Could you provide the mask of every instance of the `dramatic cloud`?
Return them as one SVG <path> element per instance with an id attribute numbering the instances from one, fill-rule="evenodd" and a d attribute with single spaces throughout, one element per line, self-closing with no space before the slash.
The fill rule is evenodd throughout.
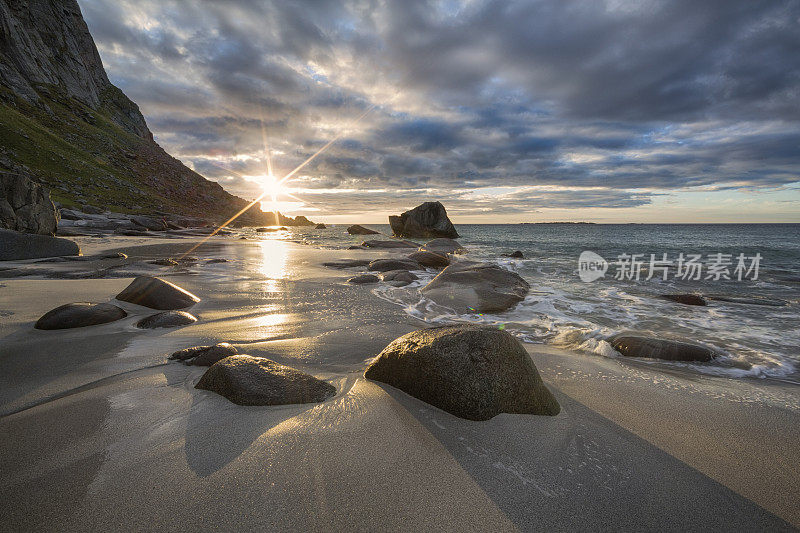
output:
<path id="1" fill-rule="evenodd" d="M 306 203 L 307 215 L 379 215 L 430 199 L 441 199 L 458 217 L 524 220 L 551 210 L 577 210 L 575 217 L 590 218 L 604 210 L 640 212 L 639 220 L 648 220 L 655 210 L 670 210 L 677 196 L 702 192 L 722 209 L 718 217 L 736 220 L 736 206 L 727 201 L 744 191 L 779 193 L 788 201 L 779 207 L 788 219 L 797 219 L 800 141 L 800 1 L 723 0 L 489 1 L 484 0 L 280 2 L 253 0 L 79 0 L 111 79 L 139 104 L 157 138 L 168 151 L 233 192 L 252 198 L 260 188 L 251 178 L 265 173 L 265 139 L 273 155 L 276 175 L 285 174 L 338 135 L 341 139 L 300 172 L 290 185 Z"/>

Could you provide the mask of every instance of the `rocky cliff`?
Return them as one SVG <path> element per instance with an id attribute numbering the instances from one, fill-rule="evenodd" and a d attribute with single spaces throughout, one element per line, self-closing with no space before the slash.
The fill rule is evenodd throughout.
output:
<path id="1" fill-rule="evenodd" d="M 226 218 L 244 207 L 247 202 L 224 191 L 220 185 L 207 180 L 168 154 L 155 142 L 138 107 L 110 82 L 76 0 L 0 0 L 0 171 L 27 174 L 50 188 L 53 199 L 67 206 L 91 205 L 122 212 L 149 213 L 165 212 L 205 217 L 212 220 Z M 268 225 L 275 215 L 262 213 L 256 206 L 242 217 L 241 222 Z"/>

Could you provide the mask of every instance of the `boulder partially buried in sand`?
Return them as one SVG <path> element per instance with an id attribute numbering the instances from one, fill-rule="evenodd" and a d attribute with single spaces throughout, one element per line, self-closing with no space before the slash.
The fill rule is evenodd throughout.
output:
<path id="1" fill-rule="evenodd" d="M 363 235 L 378 234 L 379 232 L 364 227 L 360 225 L 353 225 L 347 228 L 348 234 L 353 235 Z"/>
<path id="2" fill-rule="evenodd" d="M 442 268 L 446 267 L 451 263 L 446 253 L 441 253 L 426 251 L 418 251 L 409 255 L 408 258 L 421 264 L 422 266 L 434 268 Z"/>
<path id="3" fill-rule="evenodd" d="M 371 271 L 384 272 L 394 270 L 419 270 L 421 267 L 419 263 L 410 259 L 378 259 L 370 262 L 367 268 Z"/>
<path id="4" fill-rule="evenodd" d="M 376 283 L 380 280 L 378 277 L 372 274 L 363 274 L 347 279 L 348 283 L 359 284 L 369 284 Z"/>
<path id="5" fill-rule="evenodd" d="M 507 332 L 496 329 L 471 325 L 460 325 L 433 328 L 415 331 L 396 339 L 383 350 L 365 372 L 365 378 L 389 384 L 419 399 L 459 417 L 472 420 L 487 420 L 501 413 L 555 415 L 561 410 L 559 404 L 544 384 L 528 353 L 517 340 Z"/>
<path id="6" fill-rule="evenodd" d="M 0 229 L 0 261 L 7 261 L 80 255 L 80 246 L 73 241 L 64 238 L 28 233 L 22 233 L 10 230 Z"/>
<path id="7" fill-rule="evenodd" d="M 246 355 L 234 355 L 221 360 L 212 365 L 201 378 L 195 388 L 214 392 L 239 405 L 278 405 L 322 402 L 336 394 L 336 388 L 330 384 L 300 371 L 265 358 L 259 358 Z"/>
<path id="8" fill-rule="evenodd" d="M 149 276 L 138 276 L 129 286 L 116 296 L 116 299 L 159 310 L 172 310 L 186 308 L 200 301 L 198 297 L 179 287 L 160 278 Z"/>
<path id="9" fill-rule="evenodd" d="M 462 261 L 450 265 L 441 272 L 426 286 L 421 291 L 423 295 L 439 304 L 450 308 L 460 313 L 469 312 L 482 313 L 499 312 L 509 309 L 524 299 L 530 288 L 529 284 L 517 274 L 494 264 L 469 261 Z"/>
<path id="10" fill-rule="evenodd" d="M 398 216 L 389 216 L 389 222 L 395 237 L 409 237 L 434 238 L 438 237 L 455 238 L 460 237 L 448 217 L 444 205 L 438 202 L 426 202 Z"/>
<path id="11" fill-rule="evenodd" d="M 672 361 L 686 361 L 707 362 L 713 360 L 716 354 L 709 348 L 704 346 L 671 340 L 640 336 L 628 335 L 615 335 L 606 340 L 613 348 L 624 356 L 667 360 Z"/>
<path id="12" fill-rule="evenodd" d="M 188 348 L 172 353 L 168 358 L 181 361 L 189 365 L 202 366 L 210 366 L 222 359 L 234 355 L 238 354 L 238 350 L 233 345 L 224 342 L 211 346 L 200 346 Z"/>
<path id="13" fill-rule="evenodd" d="M 177 327 L 192 324 L 198 320 L 195 316 L 183 311 L 167 311 L 155 314 L 142 319 L 135 325 L 139 328 L 146 329 L 166 328 Z"/>
<path id="14" fill-rule="evenodd" d="M 127 313 L 122 309 L 112 304 L 106 303 L 98 304 L 83 302 L 62 305 L 44 314 L 36 323 L 34 327 L 41 330 L 51 330 L 75 328 L 102 324 L 112 322 L 126 317 Z"/>
<path id="15" fill-rule="evenodd" d="M 428 242 L 419 248 L 420 251 L 425 251 L 443 254 L 461 254 L 466 253 L 467 250 L 460 245 L 457 241 L 447 238 L 437 238 L 439 239 L 434 239 Z"/>

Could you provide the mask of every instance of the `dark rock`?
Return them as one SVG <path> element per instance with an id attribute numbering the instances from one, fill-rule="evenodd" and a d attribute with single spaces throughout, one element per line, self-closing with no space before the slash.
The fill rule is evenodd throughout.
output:
<path id="1" fill-rule="evenodd" d="M 223 263 L 229 262 L 229 260 L 225 258 L 215 258 L 213 259 L 209 259 L 205 262 L 208 264 L 212 264 Z"/>
<path id="2" fill-rule="evenodd" d="M 322 263 L 322 265 L 329 268 L 342 269 L 356 267 L 362 267 L 368 265 L 370 262 L 370 260 L 348 259 L 344 260 L 327 262 Z"/>
<path id="3" fill-rule="evenodd" d="M 508 254 L 501 254 L 505 257 L 520 259 L 523 259 L 524 257 L 523 253 L 521 251 L 517 250 Z"/>
<path id="4" fill-rule="evenodd" d="M 420 251 L 426 251 L 436 253 L 459 254 L 466 253 L 466 249 L 461 246 L 457 241 L 446 238 L 441 238 L 437 239 L 434 239 L 428 242 L 424 245 L 420 247 Z"/>
<path id="5" fill-rule="evenodd" d="M 164 220 L 152 217 L 140 216 L 132 216 L 130 221 L 138 226 L 142 227 L 148 230 L 157 231 L 163 231 L 168 229 Z"/>
<path id="6" fill-rule="evenodd" d="M 380 274 L 381 280 L 397 287 L 401 287 L 409 284 L 413 281 L 417 280 L 419 278 L 414 274 L 406 270 L 391 270 Z"/>
<path id="7" fill-rule="evenodd" d="M 10 230 L 0 229 L 0 261 L 20 260 L 40 258 L 80 255 L 80 247 L 73 241 L 64 238 L 28 233 L 22 233 Z"/>
<path id="8" fill-rule="evenodd" d="M 84 213 L 99 215 L 97 214 L 102 214 L 106 211 L 104 209 L 94 206 L 88 205 L 84 205 L 80 207 Z"/>
<path id="9" fill-rule="evenodd" d="M 128 229 L 116 229 L 113 233 L 124 236 L 144 236 L 148 237 L 152 235 L 148 230 L 144 229 L 140 230 Z"/>
<path id="10" fill-rule="evenodd" d="M 702 306 L 706 306 L 707 302 L 702 296 L 695 294 L 668 294 L 664 295 L 659 295 L 660 298 L 668 300 L 687 305 Z"/>
<path id="11" fill-rule="evenodd" d="M 708 299 L 714 301 L 719 301 L 729 303 L 748 305 L 755 305 L 775 307 L 780 307 L 789 305 L 789 302 L 785 300 L 759 297 L 733 297 L 718 295 L 708 296 Z"/>
<path id="12" fill-rule="evenodd" d="M 370 271 L 384 272 L 392 270 L 418 270 L 421 268 L 418 262 L 408 259 L 378 259 L 370 262 L 367 268 Z"/>
<path id="13" fill-rule="evenodd" d="M 630 335 L 615 335 L 606 340 L 612 347 L 624 356 L 667 360 L 672 361 L 691 361 L 708 362 L 715 358 L 715 354 L 711 349 L 704 346 L 677 341 Z"/>
<path id="14" fill-rule="evenodd" d="M 252 357 L 248 355 L 234 355 L 223 359 L 212 365 L 200 379 L 195 388 L 214 392 L 223 396 L 232 402 L 241 405 L 274 405 L 297 404 L 321 402 L 335 395 L 336 391 L 335 387 L 328 383 L 291 367 L 285 366 L 265 358 Z"/>
<path id="15" fill-rule="evenodd" d="M 378 234 L 379 232 L 369 229 L 359 225 L 353 225 L 347 228 L 347 232 L 351 235 L 363 235 Z"/>
<path id="16" fill-rule="evenodd" d="M 444 206 L 439 202 L 426 202 L 410 210 L 405 212 L 398 216 L 389 216 L 390 225 L 395 236 L 400 237 L 423 238 L 433 238 L 438 237 L 455 238 L 460 237 L 448 217 Z"/>
<path id="17" fill-rule="evenodd" d="M 512 307 L 524 299 L 530 288 L 529 284 L 517 274 L 493 264 L 468 261 L 460 261 L 449 266 L 442 271 L 426 286 L 421 290 L 422 294 L 439 304 L 451 308 L 457 312 L 491 313 L 503 311 Z"/>
<path id="18" fill-rule="evenodd" d="M 58 223 L 58 214 L 50 198 L 50 191 L 23 174 L 16 174 L 0 173 L 0 228 L 27 233 L 46 235 L 54 236 Z"/>
<path id="19" fill-rule="evenodd" d="M 365 378 L 389 384 L 421 400 L 459 417 L 471 420 L 488 420 L 501 413 L 555 415 L 561 410 L 559 404 L 544 384 L 528 353 L 517 340 L 507 332 L 492 328 L 468 325 L 424 329 L 409 333 L 390 343 L 378 356 L 365 372 Z"/>
<path id="20" fill-rule="evenodd" d="M 60 306 L 44 314 L 36 323 L 34 327 L 41 330 L 52 330 L 84 327 L 112 322 L 126 317 L 127 313 L 117 306 L 107 303 L 96 304 L 84 302 L 72 303 Z"/>
<path id="21" fill-rule="evenodd" d="M 370 248 L 394 249 L 399 248 L 417 248 L 420 246 L 412 241 L 398 240 L 370 240 L 362 242 L 360 246 Z"/>
<path id="22" fill-rule="evenodd" d="M 145 329 L 168 328 L 181 326 L 191 324 L 197 321 L 196 317 L 184 311 L 168 311 L 159 313 L 141 319 L 136 325 L 139 328 Z"/>
<path id="23" fill-rule="evenodd" d="M 378 277 L 372 274 L 363 274 L 351 278 L 347 280 L 349 283 L 360 284 L 367 284 L 376 283 L 380 280 Z"/>
<path id="24" fill-rule="evenodd" d="M 409 255 L 408 258 L 421 264 L 422 266 L 434 268 L 444 268 L 450 264 L 450 260 L 447 255 L 448 254 L 425 251 L 418 251 Z"/>
<path id="25" fill-rule="evenodd" d="M 146 276 L 138 276 L 129 286 L 115 297 L 119 300 L 161 310 L 170 310 L 186 308 L 200 301 L 198 297 L 171 283 L 156 277 Z"/>
<path id="26" fill-rule="evenodd" d="M 174 359 L 182 361 L 189 365 L 202 366 L 210 366 L 220 360 L 230 356 L 238 354 L 238 350 L 229 343 L 219 343 L 212 346 L 200 346 L 188 348 L 175 352 L 168 357 Z"/>
<path id="27" fill-rule="evenodd" d="M 324 223 L 320 223 L 315 226 L 315 229 L 326 229 L 327 227 Z"/>
<path id="28" fill-rule="evenodd" d="M 150 264 L 161 266 L 176 266 L 178 265 L 177 261 L 167 258 L 163 258 L 165 259 L 159 259 L 148 261 L 149 265 Z"/>
<path id="29" fill-rule="evenodd" d="M 363 246 L 353 245 L 348 247 L 348 250 L 363 250 L 367 249 L 367 248 Z"/>

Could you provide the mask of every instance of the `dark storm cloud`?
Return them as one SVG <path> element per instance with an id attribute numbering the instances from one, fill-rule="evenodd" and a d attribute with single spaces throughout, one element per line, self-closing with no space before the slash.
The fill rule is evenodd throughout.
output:
<path id="1" fill-rule="evenodd" d="M 800 149 L 800 2 L 747 0 L 467 1 L 402 1 L 269 2 L 258 0 L 79 0 L 111 78 L 142 107 L 159 141 L 202 173 L 245 195 L 251 184 L 220 169 L 221 164 L 243 175 L 264 173 L 262 126 L 278 169 L 286 173 L 347 126 L 347 136 L 305 168 L 298 182 L 312 190 L 349 190 L 317 197 L 331 212 L 365 203 L 359 190 L 388 189 L 383 201 L 412 203 L 432 190 L 459 206 L 490 201 L 449 192 L 457 188 L 518 188 L 497 194 L 495 209 L 517 213 L 549 206 L 622 208 L 646 205 L 662 190 L 702 187 L 723 189 L 777 187 L 799 181 Z M 357 126 L 349 123 L 371 105 L 375 108 Z M 523 191 L 529 186 L 555 186 L 534 194 Z"/>

